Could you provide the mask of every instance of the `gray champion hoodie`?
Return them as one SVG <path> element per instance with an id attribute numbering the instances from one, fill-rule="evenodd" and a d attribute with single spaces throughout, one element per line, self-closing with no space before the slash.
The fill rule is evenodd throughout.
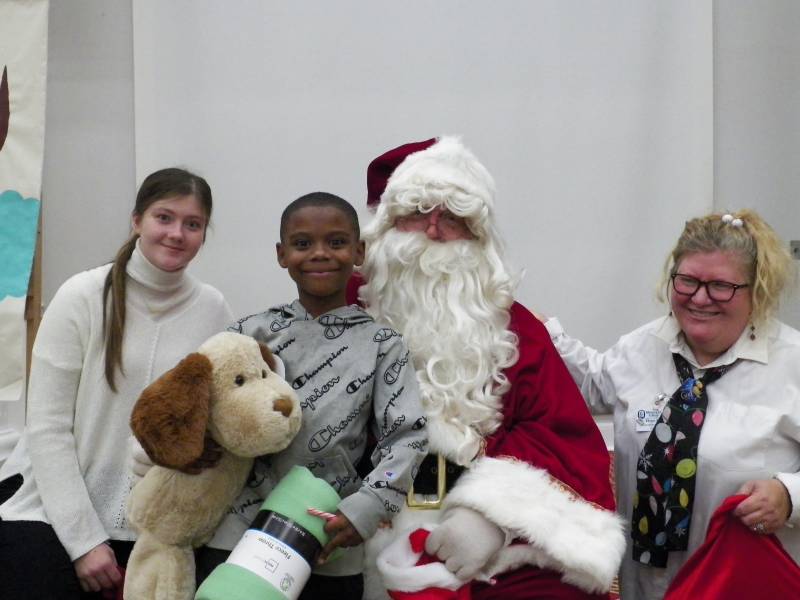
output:
<path id="1" fill-rule="evenodd" d="M 284 362 L 287 380 L 300 398 L 303 415 L 300 432 L 287 449 L 268 458 L 273 472 L 279 479 L 295 464 L 307 466 L 315 476 L 323 478 L 337 490 L 342 498 L 339 509 L 366 540 L 373 535 L 380 521 L 389 520 L 401 509 L 416 469 L 426 454 L 427 438 L 416 376 L 406 345 L 399 333 L 377 322 L 358 305 L 342 306 L 314 319 L 296 299 L 261 313 L 242 318 L 229 328 L 265 343 Z M 361 480 L 355 468 L 366 448 L 369 433 L 377 444 L 371 456 L 372 470 Z"/>

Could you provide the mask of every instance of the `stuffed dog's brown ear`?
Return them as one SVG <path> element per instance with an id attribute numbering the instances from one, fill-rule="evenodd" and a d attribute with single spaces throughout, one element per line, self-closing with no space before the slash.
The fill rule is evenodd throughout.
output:
<path id="1" fill-rule="evenodd" d="M 150 385 L 142 392 L 132 412 L 130 424 L 135 435 L 148 455 L 156 464 L 175 469 L 183 469 L 202 455 L 208 419 L 212 377 L 212 364 L 206 356 L 198 353 L 192 353 Z"/>
<path id="2" fill-rule="evenodd" d="M 259 346 L 261 354 L 263 359 L 274 373 L 276 366 L 276 362 L 272 352 L 270 350 L 265 344 L 259 342 Z"/>

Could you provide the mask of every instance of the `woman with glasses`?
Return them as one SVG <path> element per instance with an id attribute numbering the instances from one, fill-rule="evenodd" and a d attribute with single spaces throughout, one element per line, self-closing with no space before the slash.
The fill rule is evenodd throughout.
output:
<path id="1" fill-rule="evenodd" d="M 628 555 L 623 561 L 620 584 L 623 598 L 641 600 L 661 599 L 676 572 L 705 538 L 710 517 L 725 497 L 739 493 L 750 496 L 737 507 L 735 515 L 758 535 L 775 533 L 796 561 L 800 555 L 800 515 L 800 332 L 774 319 L 779 297 L 792 278 L 793 264 L 786 248 L 771 227 L 753 211 L 743 210 L 731 215 L 713 214 L 688 221 L 666 263 L 661 289 L 671 308 L 669 314 L 626 335 L 603 354 L 566 335 L 557 319 L 546 321 L 551 337 L 593 412 L 613 412 L 618 510 L 632 529 Z"/>

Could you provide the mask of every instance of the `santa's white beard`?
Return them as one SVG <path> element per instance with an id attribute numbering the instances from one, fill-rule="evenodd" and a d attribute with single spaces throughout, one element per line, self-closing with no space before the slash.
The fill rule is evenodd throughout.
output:
<path id="1" fill-rule="evenodd" d="M 507 329 L 509 318 L 508 309 L 512 302 L 506 273 L 498 273 L 498 265 L 492 265 L 477 240 L 460 240 L 441 243 L 430 240 L 422 233 L 400 232 L 392 228 L 370 243 L 363 271 L 368 283 L 360 291 L 370 313 L 402 333 L 410 349 L 420 385 L 423 406 L 427 414 L 431 451 L 442 453 L 460 464 L 467 464 L 478 453 L 483 438 L 496 429 L 501 420 L 500 399 L 509 386 L 503 370 L 517 360 L 517 337 Z"/>

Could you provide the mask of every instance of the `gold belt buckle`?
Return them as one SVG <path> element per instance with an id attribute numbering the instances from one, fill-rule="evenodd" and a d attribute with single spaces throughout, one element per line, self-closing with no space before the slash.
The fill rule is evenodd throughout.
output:
<path id="1" fill-rule="evenodd" d="M 425 499 L 417 500 L 414 490 L 413 481 L 409 489 L 406 502 L 408 507 L 412 509 L 423 510 L 431 510 L 440 508 L 446 494 L 446 458 L 441 454 L 437 454 L 437 495 L 435 499 L 429 500 Z"/>

